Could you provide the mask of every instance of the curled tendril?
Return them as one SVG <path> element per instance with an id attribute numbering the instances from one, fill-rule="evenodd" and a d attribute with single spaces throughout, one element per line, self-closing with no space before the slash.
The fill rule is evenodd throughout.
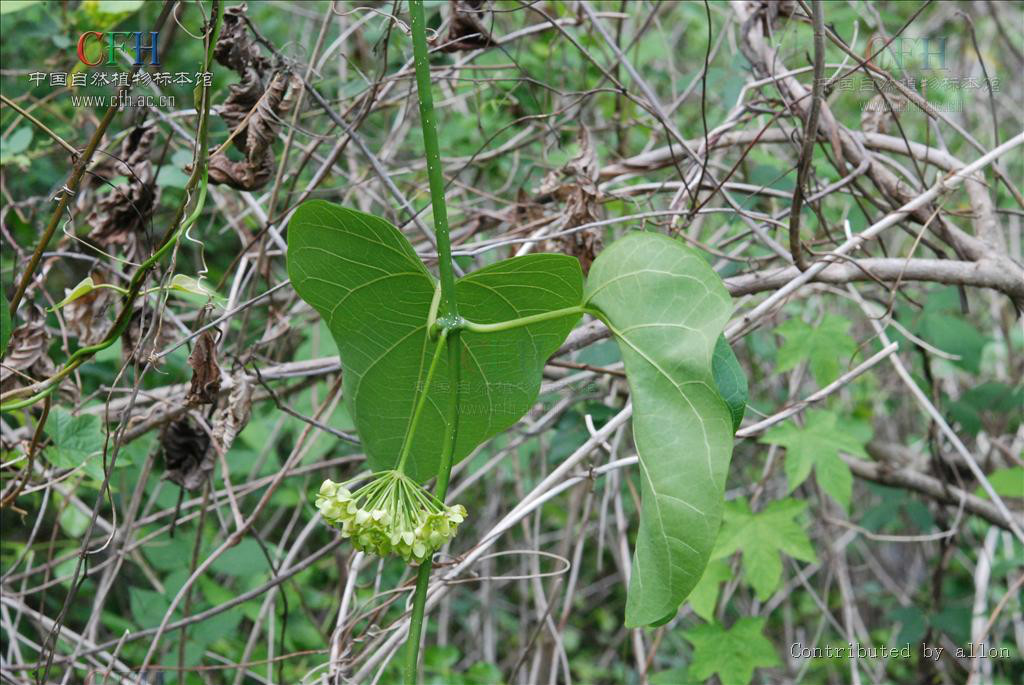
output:
<path id="1" fill-rule="evenodd" d="M 372 479 L 352 492 L 347 486 L 354 482 L 336 483 L 328 479 L 322 483 L 314 503 L 326 522 L 341 530 L 343 537 L 351 538 L 354 546 L 365 553 L 381 556 L 396 554 L 410 563 L 422 563 L 446 542 L 454 537 L 467 512 L 462 505 L 446 506 L 417 483 L 401 472 L 392 470 L 373 474 Z"/>

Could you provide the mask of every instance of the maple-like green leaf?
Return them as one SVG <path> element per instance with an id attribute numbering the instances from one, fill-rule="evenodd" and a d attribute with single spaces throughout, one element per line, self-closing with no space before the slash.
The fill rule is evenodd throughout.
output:
<path id="1" fill-rule="evenodd" d="M 838 378 L 840 374 L 841 365 L 851 358 L 857 347 L 856 342 L 847 332 L 851 324 L 849 320 L 841 316 L 830 314 L 826 314 L 818 325 L 810 325 L 797 318 L 789 319 L 775 330 L 785 338 L 785 342 L 779 349 L 777 359 L 777 370 L 781 372 L 794 368 L 801 361 L 808 359 L 811 372 L 819 385 L 824 386 Z"/>
<path id="2" fill-rule="evenodd" d="M 100 457 L 104 446 L 104 437 L 99 416 L 88 414 L 73 416 L 64 409 L 54 408 L 49 414 L 46 431 L 53 443 L 44 453 L 48 461 L 55 467 L 71 469 L 84 465 L 83 470 L 87 475 L 98 480 L 103 478 L 102 462 Z"/>
<path id="3" fill-rule="evenodd" d="M 719 559 L 709 563 L 700 580 L 689 596 L 688 601 L 696 614 L 708 622 L 713 621 L 715 608 L 721 583 L 729 579 L 732 573 L 728 563 Z"/>
<path id="4" fill-rule="evenodd" d="M 811 410 L 806 413 L 804 428 L 799 428 L 791 420 L 767 430 L 760 442 L 787 447 L 785 469 L 790 493 L 806 480 L 813 467 L 819 485 L 848 511 L 852 492 L 852 473 L 839 456 L 840 451 L 853 455 L 868 458 L 864 446 L 871 435 L 865 435 L 862 425 L 851 421 L 846 424 L 839 424 L 838 417 L 834 412 L 822 410 Z"/>
<path id="5" fill-rule="evenodd" d="M 684 632 L 684 636 L 695 648 L 688 672 L 690 677 L 705 680 L 717 673 L 723 685 L 748 685 L 756 668 L 779 667 L 781 662 L 772 642 L 762 635 L 766 617 L 745 617 L 740 619 L 728 630 L 719 624 L 707 624 L 698 626 Z"/>
<path id="6" fill-rule="evenodd" d="M 805 510 L 807 503 L 791 498 L 770 502 L 763 510 L 757 513 L 752 513 L 745 498 L 726 502 L 722 529 L 712 558 L 721 559 L 738 551 L 742 552 L 744 579 L 754 590 L 760 601 L 767 600 L 780 584 L 782 572 L 781 552 L 804 562 L 816 562 L 816 556 L 803 526 L 793 519 Z"/>

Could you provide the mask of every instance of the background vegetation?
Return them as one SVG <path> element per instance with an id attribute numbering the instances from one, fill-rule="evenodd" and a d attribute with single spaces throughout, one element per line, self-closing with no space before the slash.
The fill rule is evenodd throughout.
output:
<path id="1" fill-rule="evenodd" d="M 422 670 L 427 683 L 964 683 L 1024 683 L 1024 506 L 1022 197 L 1024 105 L 1024 4 L 1013 2 L 827 2 L 824 12 L 821 104 L 815 145 L 802 146 L 814 96 L 815 35 L 806 3 L 428 2 L 435 98 L 456 263 L 464 273 L 515 254 L 548 251 L 577 255 L 585 271 L 606 242 L 631 231 L 661 231 L 703 251 L 735 299 L 727 335 L 748 378 L 750 399 L 728 474 L 726 516 L 711 565 L 687 604 L 659 628 L 625 629 L 622 621 L 640 493 L 629 422 L 617 420 L 630 398 L 618 349 L 601 323 L 585 320 L 547 364 L 539 400 L 522 420 L 456 467 L 450 498 L 470 511 L 436 573 L 456 572 L 430 616 Z M 362 451 L 341 398 L 338 352 L 326 326 L 288 283 L 284 251 L 290 213 L 305 199 L 321 198 L 389 218 L 433 269 L 430 211 L 405 5 L 399 2 L 250 2 L 248 11 L 229 8 L 208 87 L 211 183 L 201 214 L 178 235 L 197 199 L 196 143 L 203 98 L 204 26 L 211 2 L 5 2 L 0 4 L 3 107 L 0 111 L 3 311 L 15 299 L 1 370 L 0 680 L 13 683 L 208 683 L 393 682 L 414 572 L 400 561 L 363 558 L 316 517 L 310 496 L 325 477 L 342 480 L 364 469 Z M 119 92 L 92 74 L 132 74 L 131 49 L 112 66 L 80 65 L 75 47 L 83 31 L 160 31 L 161 68 L 171 83 L 135 83 L 130 94 L 172 96 L 173 103 L 109 110 L 77 99 Z M 934 193 L 894 221 L 892 212 L 951 177 L 959 187 Z M 88 276 L 105 287 L 55 307 Z M 570 459 L 573 467 L 554 485 L 543 479 Z M 988 155 L 969 175 L 954 173 Z"/>

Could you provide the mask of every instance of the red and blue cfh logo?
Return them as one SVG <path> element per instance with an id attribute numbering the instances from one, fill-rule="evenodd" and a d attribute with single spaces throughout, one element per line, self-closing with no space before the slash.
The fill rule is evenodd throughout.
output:
<path id="1" fill-rule="evenodd" d="M 135 60 L 133 65 L 140 66 L 144 64 L 143 55 L 149 52 L 150 64 L 154 66 L 160 66 L 158 51 L 158 44 L 159 32 L 149 32 L 149 45 L 143 44 L 145 34 L 141 32 L 112 31 L 108 32 L 90 31 L 81 34 L 77 47 L 77 54 L 80 62 L 90 67 L 98 65 L 103 62 L 102 55 L 98 56 L 95 61 L 89 61 L 86 55 L 86 44 L 93 41 L 105 48 L 107 55 L 106 65 L 116 65 L 116 57 L 118 49 L 130 50 L 134 48 Z"/>

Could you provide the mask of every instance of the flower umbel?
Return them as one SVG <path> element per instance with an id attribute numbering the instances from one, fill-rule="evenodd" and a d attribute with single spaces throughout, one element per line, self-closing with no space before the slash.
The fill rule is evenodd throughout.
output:
<path id="1" fill-rule="evenodd" d="M 391 470 L 375 473 L 367 483 L 351 492 L 347 486 L 355 481 L 336 483 L 328 479 L 321 486 L 315 501 L 316 506 L 325 520 L 331 525 L 341 530 L 343 537 L 350 537 L 355 547 L 361 551 L 382 556 L 394 553 L 409 562 L 419 563 L 429 558 L 436 549 L 455 536 L 458 526 L 466 518 L 466 510 L 462 505 L 446 506 L 421 486 L 400 471 Z"/>

